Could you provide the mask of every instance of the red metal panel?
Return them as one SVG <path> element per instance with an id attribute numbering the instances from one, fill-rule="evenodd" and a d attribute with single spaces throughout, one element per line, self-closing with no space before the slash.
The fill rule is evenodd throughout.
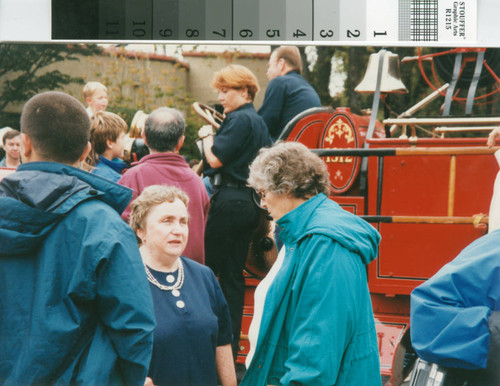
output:
<path id="1" fill-rule="evenodd" d="M 329 198 L 336 202 L 345 210 L 351 213 L 358 215 L 363 215 L 365 210 L 364 207 L 364 198 L 357 196 L 330 196 Z"/>
<path id="2" fill-rule="evenodd" d="M 241 338 L 239 343 L 240 349 L 238 353 L 237 359 L 237 363 L 244 364 L 246 357 L 250 348 L 250 345 L 248 339 L 248 333 L 249 329 L 252 319 L 254 311 L 254 294 L 256 286 L 261 282 L 258 279 L 251 277 L 248 273 L 244 272 L 245 280 L 245 296 L 242 320 L 241 333 Z"/>
<path id="3" fill-rule="evenodd" d="M 455 181 L 450 185 L 451 166 L 452 156 L 397 156 L 385 157 L 384 166 L 380 215 L 391 216 L 464 216 L 471 217 L 477 214 L 488 212 L 492 191 L 492 187 L 498 167 L 493 155 L 456 156 Z M 477 228 L 470 224 L 427 224 L 381 223 L 378 228 L 382 236 L 378 259 L 369 266 L 369 280 L 370 290 L 377 293 L 398 294 L 410 294 L 412 289 L 434 274 L 439 268 L 452 259 L 466 246 L 485 233 L 486 227 L 482 225 Z M 378 160 L 372 157 L 369 162 L 368 214 L 376 215 L 378 180 Z M 485 139 L 426 139 L 419 141 L 419 145 L 427 147 L 476 146 Z M 374 140 L 372 146 L 378 148 L 408 145 L 408 140 Z M 450 202 L 450 191 L 453 195 Z"/>
<path id="4" fill-rule="evenodd" d="M 381 215 L 405 215 L 446 216 L 448 212 L 451 156 L 396 156 L 384 158 L 384 163 Z M 454 187 L 454 195 L 453 216 L 470 216 L 481 213 L 487 214 L 493 190 L 493 185 L 498 168 L 498 164 L 492 155 L 458 155 L 456 159 L 456 175 Z M 378 162 L 376 158 L 372 157 L 369 162 L 369 188 L 368 207 L 369 214 L 376 214 L 378 171 Z"/>
<path id="5" fill-rule="evenodd" d="M 319 147 L 319 141 L 325 125 L 332 114 L 331 110 L 326 112 L 321 112 L 305 116 L 297 123 L 289 134 L 286 140 L 289 141 L 301 142 L 311 149 Z"/>
<path id="6" fill-rule="evenodd" d="M 499 169 L 497 162 L 493 155 L 485 155 L 477 156 L 466 155 L 462 156 L 457 156 L 456 163 L 456 177 L 454 208 L 454 216 L 468 216 L 481 213 L 488 214 L 490 203 L 493 193 L 494 182 Z"/>
<path id="7" fill-rule="evenodd" d="M 412 224 L 390 223 L 386 224 L 380 224 L 379 231 L 383 235 L 379 248 L 379 256 L 368 268 L 370 292 L 390 294 L 410 294 L 412 290 L 439 270 L 445 263 L 450 261 L 467 245 L 485 233 L 483 228 L 477 229 L 471 224 Z"/>
<path id="8" fill-rule="evenodd" d="M 447 215 L 448 191 L 449 161 L 448 156 L 407 157 L 385 157 L 384 162 L 381 215 L 410 215 L 443 216 Z M 376 158 L 372 158 L 370 164 L 370 182 L 368 204 L 370 214 L 375 216 L 377 199 L 376 193 L 378 178 L 373 178 L 374 176 L 378 177 L 376 169 Z"/>
<path id="9" fill-rule="evenodd" d="M 250 344 L 247 337 L 248 337 L 248 333 L 250 325 L 252 320 L 253 314 L 248 314 L 244 312 L 242 319 L 242 325 L 241 334 L 242 334 L 239 345 L 240 345 L 240 350 L 239 355 L 246 357 L 250 348 Z M 243 360 L 242 364 L 243 362 L 244 364 L 244 358 Z"/>
<path id="10" fill-rule="evenodd" d="M 375 314 L 376 329 L 378 341 L 381 372 L 382 375 L 391 375 L 395 351 L 405 331 L 409 324 L 409 317 L 378 314 Z"/>

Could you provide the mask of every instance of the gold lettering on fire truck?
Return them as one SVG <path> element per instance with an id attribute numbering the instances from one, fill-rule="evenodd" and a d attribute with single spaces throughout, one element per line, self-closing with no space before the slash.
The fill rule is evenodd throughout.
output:
<path id="1" fill-rule="evenodd" d="M 326 163 L 352 163 L 353 161 L 353 157 L 345 156 L 327 156 L 325 160 Z"/>
<path id="2" fill-rule="evenodd" d="M 352 127 L 339 116 L 328 129 L 327 134 L 323 140 L 331 145 L 335 142 L 339 144 L 339 139 L 343 138 L 347 144 L 354 142 L 354 135 Z M 327 156 L 325 160 L 326 163 L 353 163 L 353 157 L 345 156 Z M 337 141 L 335 137 L 338 137 Z"/>
<path id="3" fill-rule="evenodd" d="M 344 122 L 340 117 L 329 127 L 325 141 L 331 145 L 335 139 L 335 135 L 340 138 L 344 137 L 347 143 L 350 143 L 354 141 L 354 137 L 353 130 L 348 123 Z"/>

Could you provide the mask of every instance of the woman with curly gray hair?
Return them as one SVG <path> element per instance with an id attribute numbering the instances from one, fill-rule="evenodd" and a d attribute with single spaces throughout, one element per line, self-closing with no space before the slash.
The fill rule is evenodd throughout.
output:
<path id="1" fill-rule="evenodd" d="M 377 340 L 365 266 L 376 258 L 380 236 L 376 230 L 362 219 L 344 210 L 326 196 L 329 192 L 328 172 L 322 160 L 300 143 L 285 142 L 261 151 L 250 167 L 249 183 L 261 197 L 261 204 L 271 215 L 281 231 L 280 236 L 284 243 L 276 262 L 255 291 L 254 317 L 249 332 L 251 348 L 247 358 L 247 371 L 241 385 L 292 384 L 315 385 L 381 385 Z"/>

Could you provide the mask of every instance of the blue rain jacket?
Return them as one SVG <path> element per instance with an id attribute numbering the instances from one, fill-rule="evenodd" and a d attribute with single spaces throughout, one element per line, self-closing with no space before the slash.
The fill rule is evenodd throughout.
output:
<path id="1" fill-rule="evenodd" d="M 318 194 L 284 216 L 276 223 L 281 227 L 280 235 L 286 247 L 286 255 L 282 266 L 267 292 L 255 354 L 241 384 L 250 386 L 299 384 L 304 385 L 359 385 L 368 386 L 381 384 L 378 347 L 370 296 L 367 284 L 366 265 L 377 257 L 380 236 L 374 228 L 363 220 L 345 211 L 323 194 Z"/>
<path id="2" fill-rule="evenodd" d="M 65 385 L 69 384 L 104 385 L 114 384 L 143 385 L 152 352 L 152 334 L 155 324 L 151 295 L 134 234 L 118 214 L 127 206 L 132 194 L 130 190 L 70 166 L 51 162 L 32 162 L 21 165 L 16 172 L 6 177 L 0 184 L 0 384 L 10 385 L 49 384 Z"/>
<path id="3" fill-rule="evenodd" d="M 444 266 L 432 277 L 413 291 L 411 295 L 411 334 L 412 344 L 419 356 L 424 360 L 444 366 L 468 369 L 486 369 L 490 346 L 490 316 L 494 313 L 500 311 L 500 229 L 478 239 L 465 248 L 454 260 Z M 500 348 L 500 340 L 496 343 Z M 496 330 L 500 329 L 498 324 Z"/>

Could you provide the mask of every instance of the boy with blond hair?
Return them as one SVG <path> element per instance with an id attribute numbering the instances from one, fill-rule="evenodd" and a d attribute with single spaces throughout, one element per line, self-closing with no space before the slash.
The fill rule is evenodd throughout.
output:
<path id="1" fill-rule="evenodd" d="M 92 151 L 88 159 L 88 163 L 95 168 L 92 172 L 114 182 L 118 182 L 124 169 L 127 164 L 123 161 L 125 142 L 125 136 L 128 128 L 126 122 L 119 116 L 110 112 L 102 111 L 96 113 L 91 120 L 90 139 L 92 146 Z"/>
<path id="2" fill-rule="evenodd" d="M 107 90 L 106 86 L 99 82 L 91 81 L 86 84 L 83 89 L 83 95 L 86 102 L 88 106 L 86 110 L 91 119 L 97 112 L 106 110 L 108 105 L 108 101 Z"/>

